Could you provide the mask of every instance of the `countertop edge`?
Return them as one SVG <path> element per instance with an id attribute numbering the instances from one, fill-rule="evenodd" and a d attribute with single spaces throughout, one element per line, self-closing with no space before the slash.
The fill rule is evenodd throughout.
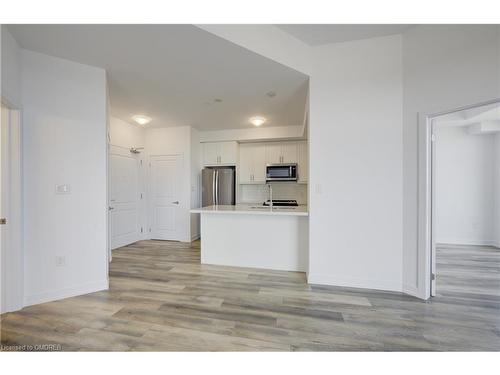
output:
<path id="1" fill-rule="evenodd" d="M 246 209 L 243 207 L 238 210 L 216 209 L 210 209 L 202 208 L 190 209 L 190 213 L 209 214 L 215 214 L 222 215 L 220 214 L 239 215 L 256 215 L 279 216 L 295 216 L 308 217 L 310 212 L 306 212 L 282 211 L 270 211 L 255 209 Z"/>

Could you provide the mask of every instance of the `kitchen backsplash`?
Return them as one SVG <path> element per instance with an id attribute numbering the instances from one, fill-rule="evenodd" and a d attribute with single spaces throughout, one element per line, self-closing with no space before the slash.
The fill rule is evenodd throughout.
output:
<path id="1" fill-rule="evenodd" d="M 272 182 L 273 195 L 273 199 L 293 199 L 297 200 L 298 204 L 307 204 L 307 184 L 302 184 L 286 182 Z M 240 185 L 240 192 L 239 199 L 240 203 L 262 203 L 269 199 L 269 189 L 268 185 Z"/>

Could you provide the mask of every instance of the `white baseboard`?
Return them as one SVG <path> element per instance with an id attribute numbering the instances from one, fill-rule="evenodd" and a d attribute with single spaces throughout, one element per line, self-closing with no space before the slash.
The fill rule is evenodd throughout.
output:
<path id="1" fill-rule="evenodd" d="M 419 289 L 415 286 L 407 284 L 403 284 L 403 293 L 411 296 L 418 297 L 416 298 L 424 299 L 424 297 Z"/>
<path id="2" fill-rule="evenodd" d="M 50 291 L 32 295 L 25 296 L 24 302 L 24 306 L 29 306 L 38 304 L 62 299 L 109 289 L 109 284 L 108 280 L 103 280 L 103 281 L 87 283 L 53 291 Z"/>
<path id="3" fill-rule="evenodd" d="M 347 277 L 339 277 L 309 273 L 307 276 L 307 282 L 310 284 L 315 284 L 336 286 L 358 288 L 371 289 L 395 292 L 402 292 L 402 285 L 400 280 L 393 280 L 367 279 Z"/>
<path id="4" fill-rule="evenodd" d="M 446 244 L 455 245 L 460 245 L 481 246 L 492 246 L 499 247 L 500 243 L 499 242 L 494 240 L 468 239 L 437 239 L 436 242 L 438 244 L 448 245 Z"/>

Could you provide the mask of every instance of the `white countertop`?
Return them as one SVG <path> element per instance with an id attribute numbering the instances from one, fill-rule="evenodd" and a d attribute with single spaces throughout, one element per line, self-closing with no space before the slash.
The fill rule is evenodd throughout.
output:
<path id="1" fill-rule="evenodd" d="M 190 210 L 191 213 L 212 214 L 239 214 L 262 215 L 273 215 L 296 216 L 308 216 L 308 210 L 306 205 L 301 205 L 294 207 L 268 207 L 257 204 L 241 204 L 237 205 L 214 205 Z"/>

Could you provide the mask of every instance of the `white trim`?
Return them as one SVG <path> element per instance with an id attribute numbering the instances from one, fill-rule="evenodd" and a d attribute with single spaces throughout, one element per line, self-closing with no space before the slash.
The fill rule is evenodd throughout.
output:
<path id="1" fill-rule="evenodd" d="M 196 235 L 192 235 L 191 238 L 191 242 L 195 241 L 199 239 L 200 239 L 200 234 L 194 234 Z"/>
<path id="2" fill-rule="evenodd" d="M 407 284 L 403 284 L 403 293 L 422 299 L 424 299 L 424 296 L 421 295 L 419 289 L 412 285 Z"/>
<path id="3" fill-rule="evenodd" d="M 101 281 L 93 282 L 77 285 L 70 287 L 52 291 L 45 292 L 28 296 L 26 296 L 24 302 L 24 306 L 28 306 L 62 299 L 86 294 L 109 289 L 109 284 L 108 280 L 103 280 Z"/>
<path id="4" fill-rule="evenodd" d="M 440 245 L 460 245 L 481 246 L 497 246 L 498 248 L 498 242 L 494 240 L 471 239 L 453 239 L 447 238 L 449 239 L 442 239 L 436 240 L 436 243 Z"/>
<path id="5" fill-rule="evenodd" d="M 308 284 L 313 284 L 328 285 L 344 287 L 371 289 L 395 292 L 402 292 L 403 290 L 400 280 L 365 279 L 363 278 L 349 277 L 343 276 L 337 277 L 329 275 L 326 275 L 307 273 L 307 280 Z"/>

